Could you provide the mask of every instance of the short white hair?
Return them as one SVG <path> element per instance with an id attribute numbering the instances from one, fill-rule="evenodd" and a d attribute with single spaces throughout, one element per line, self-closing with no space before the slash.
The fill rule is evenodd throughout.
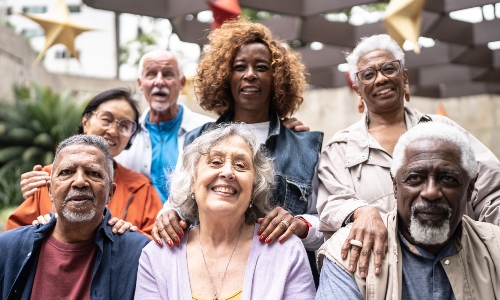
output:
<path id="1" fill-rule="evenodd" d="M 349 66 L 349 71 L 350 77 L 353 83 L 356 83 L 356 79 L 355 74 L 358 70 L 357 64 L 358 64 L 360 57 L 370 52 L 377 50 L 384 50 L 389 52 L 393 54 L 396 60 L 400 60 L 403 67 L 405 62 L 403 57 L 405 56 L 403 50 L 399 46 L 396 41 L 386 34 L 378 34 L 363 38 L 361 40 L 353 50 L 352 53 L 347 53 L 346 60 Z"/>
<path id="2" fill-rule="evenodd" d="M 406 149 L 412 142 L 429 139 L 434 140 L 440 140 L 448 142 L 457 147 L 461 154 L 461 166 L 467 173 L 471 180 L 477 177 L 478 171 L 478 166 L 473 149 L 467 137 L 458 128 L 439 122 L 424 122 L 413 127 L 400 137 L 394 149 L 391 167 L 391 173 L 394 178 L 406 160 L 405 153 Z"/>
<path id="3" fill-rule="evenodd" d="M 156 49 L 158 50 L 153 50 L 144 54 L 141 58 L 139 62 L 138 69 L 138 78 L 140 79 L 142 78 L 143 66 L 145 59 L 148 58 L 158 55 L 163 54 L 169 54 L 173 57 L 177 64 L 179 76 L 182 79 L 184 77 L 181 65 L 180 66 L 180 61 L 178 57 L 175 53 L 168 50 L 164 50 Z"/>

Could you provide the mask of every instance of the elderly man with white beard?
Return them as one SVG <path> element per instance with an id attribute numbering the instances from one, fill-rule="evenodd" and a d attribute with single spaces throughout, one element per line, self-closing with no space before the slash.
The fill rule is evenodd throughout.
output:
<path id="1" fill-rule="evenodd" d="M 121 235 L 113 235 L 112 228 L 106 224 L 112 216 L 106 206 L 113 194 L 116 186 L 113 180 L 113 163 L 105 138 L 93 135 L 76 135 L 61 142 L 56 151 L 50 180 L 47 185 L 52 203 L 59 217 L 52 217 L 48 223 L 41 225 L 20 227 L 6 232 L 0 235 L 0 248 L 3 252 L 0 256 L 0 291 L 1 299 L 133 299 L 138 263 L 142 249 L 150 240 L 141 233 L 128 231 Z"/>
<path id="2" fill-rule="evenodd" d="M 368 275 L 363 280 L 358 271 L 350 273 L 349 258 L 343 259 L 339 250 L 350 232 L 350 226 L 344 227 L 331 237 L 319 250 L 318 261 L 321 268 L 320 284 L 316 299 L 427 299 L 500 299 L 500 227 L 487 223 L 477 222 L 465 215 L 466 202 L 470 201 L 478 171 L 476 159 L 468 139 L 458 129 L 442 123 L 428 122 L 416 126 L 401 136 L 394 150 L 391 174 L 398 207 L 382 218 L 388 229 L 388 252 L 376 277 L 373 268 L 373 255 L 371 255 Z M 361 241 L 351 240 L 351 244 L 357 251 L 361 251 Z"/>

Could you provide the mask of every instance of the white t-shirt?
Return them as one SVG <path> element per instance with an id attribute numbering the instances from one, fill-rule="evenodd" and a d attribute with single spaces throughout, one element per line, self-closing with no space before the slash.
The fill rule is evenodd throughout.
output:
<path id="1" fill-rule="evenodd" d="M 243 123 L 241 124 L 244 128 L 249 130 L 256 135 L 261 144 L 265 144 L 266 141 L 268 136 L 270 125 L 270 121 L 265 122 L 249 124 Z"/>

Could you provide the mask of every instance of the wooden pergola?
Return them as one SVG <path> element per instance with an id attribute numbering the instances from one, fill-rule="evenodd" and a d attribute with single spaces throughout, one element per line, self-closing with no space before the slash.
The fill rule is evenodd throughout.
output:
<path id="1" fill-rule="evenodd" d="M 410 51 L 406 52 L 406 66 L 410 72 L 410 82 L 413 95 L 438 98 L 454 97 L 481 94 L 500 94 L 500 50 L 492 50 L 487 47 L 488 42 L 500 41 L 500 19 L 486 20 L 479 23 L 471 23 L 455 20 L 449 17 L 449 13 L 457 10 L 497 3 L 491 0 L 430 0 L 425 3 L 422 16 L 421 35 L 435 40 L 435 46 L 421 49 L 420 56 Z M 298 48 L 309 71 L 311 84 L 323 87 L 338 87 L 347 85 L 346 75 L 338 70 L 338 65 L 346 62 L 343 52 L 350 51 L 361 37 L 386 32 L 380 22 L 358 26 L 354 26 L 348 23 L 332 22 L 325 18 L 325 14 L 359 5 L 389 1 L 355 0 L 239 0 L 239 6 L 279 14 L 280 18 L 271 18 L 261 22 L 273 30 L 274 34 L 288 41 L 300 41 L 301 46 L 317 41 L 325 45 L 318 51 L 305 46 Z M 175 32 L 181 40 L 202 45 L 207 42 L 206 36 L 211 24 L 198 22 L 196 18 L 186 18 L 185 16 L 210 9 L 204 0 L 83 0 L 88 5 L 95 8 L 169 19 Z"/>

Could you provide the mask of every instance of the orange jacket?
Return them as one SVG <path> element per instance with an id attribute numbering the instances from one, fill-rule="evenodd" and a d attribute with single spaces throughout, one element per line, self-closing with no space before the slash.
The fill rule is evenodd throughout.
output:
<path id="1" fill-rule="evenodd" d="M 162 204 L 157 192 L 146 177 L 115 162 L 115 172 L 114 181 L 117 185 L 114 195 L 108 205 L 111 215 L 129 222 L 136 226 L 145 233 L 150 234 L 158 212 L 162 208 Z M 52 203 L 48 193 L 48 188 L 45 186 L 38 189 L 35 194 L 24 201 L 9 217 L 6 226 L 6 231 L 20 226 L 29 225 L 39 216 L 52 212 Z M 48 165 L 42 169 L 51 174 L 52 165 Z"/>

